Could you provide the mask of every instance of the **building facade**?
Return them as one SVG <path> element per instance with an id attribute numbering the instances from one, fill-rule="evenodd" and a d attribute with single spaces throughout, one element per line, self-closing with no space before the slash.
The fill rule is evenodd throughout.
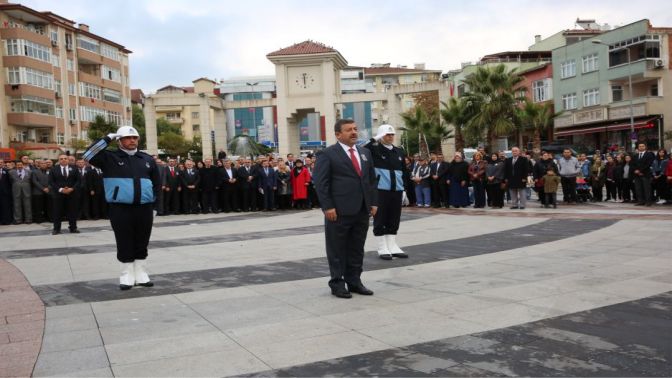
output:
<path id="1" fill-rule="evenodd" d="M 654 149 L 670 143 L 664 139 L 665 121 L 672 116 L 672 95 L 665 93 L 672 86 L 672 76 L 670 68 L 672 28 L 655 28 L 645 19 L 600 34 L 591 38 L 553 50 L 554 99 L 556 110 L 563 113 L 554 120 L 555 139 L 564 139 L 567 143 L 592 148 L 617 150 L 624 149 L 630 151 L 633 143 L 644 142 Z"/>
<path id="2" fill-rule="evenodd" d="M 88 25 L 80 24 L 50 12 L 42 12 L 20 5 L 0 1 L 0 37 L 2 41 L 0 87 L 3 103 L 0 119 L 0 147 L 9 147 L 17 150 L 32 151 L 36 157 L 53 157 L 61 152 L 69 150 L 71 141 L 78 139 L 88 140 L 87 131 L 89 125 L 98 115 L 121 126 L 131 124 L 131 102 L 128 55 L 132 53 L 123 46 L 92 33 Z"/>

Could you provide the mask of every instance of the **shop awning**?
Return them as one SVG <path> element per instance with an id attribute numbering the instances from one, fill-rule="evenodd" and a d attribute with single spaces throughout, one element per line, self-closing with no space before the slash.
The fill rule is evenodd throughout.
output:
<path id="1" fill-rule="evenodd" d="M 568 130 L 560 130 L 554 132 L 555 137 L 558 137 L 574 135 L 589 134 L 604 132 L 611 132 L 625 130 L 630 130 L 630 122 L 626 123 L 622 123 L 606 125 L 587 127 Z M 654 117 L 649 119 L 637 121 L 634 124 L 634 129 L 639 129 L 652 128 L 656 126 L 656 124 L 652 122 L 658 119 L 658 117 Z"/>

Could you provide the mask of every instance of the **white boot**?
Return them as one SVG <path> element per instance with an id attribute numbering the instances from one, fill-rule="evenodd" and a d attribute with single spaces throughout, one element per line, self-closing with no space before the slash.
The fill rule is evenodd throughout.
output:
<path id="1" fill-rule="evenodd" d="M 392 256 L 388 248 L 386 241 L 386 237 L 384 236 L 375 236 L 375 237 L 377 244 L 377 251 L 379 255 L 380 258 L 386 260 L 391 260 Z"/>
<path id="2" fill-rule="evenodd" d="M 386 243 L 390 252 L 392 256 L 399 258 L 408 258 L 408 255 L 401 250 L 401 248 L 397 245 L 396 240 L 396 235 L 392 235 L 388 234 L 389 235 L 385 235 L 386 241 Z"/>
<path id="3" fill-rule="evenodd" d="M 146 260 L 135 260 L 134 264 L 135 274 L 134 280 L 136 285 L 140 286 L 149 287 L 154 286 L 150 279 L 146 270 Z"/>
<path id="4" fill-rule="evenodd" d="M 134 263 L 122 263 L 121 273 L 120 278 L 120 290 L 129 290 L 134 286 L 135 278 Z"/>

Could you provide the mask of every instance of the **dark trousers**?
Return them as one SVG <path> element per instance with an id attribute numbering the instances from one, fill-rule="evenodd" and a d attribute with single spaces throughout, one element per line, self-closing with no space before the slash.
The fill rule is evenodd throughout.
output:
<path id="1" fill-rule="evenodd" d="M 66 216 L 69 223 L 69 229 L 73 230 L 77 229 L 78 204 L 76 192 L 72 192 L 71 194 L 67 195 L 59 193 L 55 193 L 52 198 L 53 208 L 53 230 L 60 231 L 63 217 Z"/>
<path id="2" fill-rule="evenodd" d="M 0 224 L 5 225 L 12 223 L 13 219 L 12 202 L 11 195 L 7 195 L 0 198 Z"/>
<path id="3" fill-rule="evenodd" d="M 629 179 L 626 179 L 622 180 L 622 197 L 624 201 L 626 201 L 630 202 L 632 199 L 632 193 L 634 188 L 633 185 L 633 181 Z"/>
<path id="4" fill-rule="evenodd" d="M 603 199 L 603 185 L 601 184 L 594 184 L 593 186 L 592 184 L 592 189 L 593 197 L 594 201 L 601 202 Z"/>
<path id="5" fill-rule="evenodd" d="M 329 285 L 332 289 L 337 288 L 342 288 L 344 283 L 353 284 L 361 284 L 360 278 L 363 268 L 364 247 L 369 225 L 369 215 L 363 203 L 362 208 L 358 214 L 352 215 L 344 215 L 338 214 L 336 222 L 331 222 L 325 219 L 325 229 L 326 249 L 331 277 Z"/>
<path id="6" fill-rule="evenodd" d="M 290 208 L 291 204 L 291 194 L 286 194 L 288 195 L 279 195 L 279 209 L 284 210 L 286 210 Z"/>
<path id="7" fill-rule="evenodd" d="M 396 235 L 399 228 L 401 214 L 402 204 L 401 204 L 403 192 L 399 191 L 392 191 L 378 190 L 378 199 L 379 203 L 377 212 L 374 218 L 374 225 L 373 232 L 375 236 L 392 235 Z"/>
<path id="8" fill-rule="evenodd" d="M 257 197 L 258 189 L 255 187 L 248 187 L 250 188 L 245 188 L 241 190 L 241 203 L 243 211 L 256 211 L 257 207 Z"/>
<path id="9" fill-rule="evenodd" d="M 168 191 L 164 191 L 164 205 L 163 209 L 165 214 L 176 214 L 180 212 L 180 200 L 181 192 L 178 191 L 176 186 Z"/>
<path id="10" fill-rule="evenodd" d="M 487 189 L 488 201 L 490 201 L 492 207 L 503 207 L 504 203 L 504 192 L 501 188 L 501 183 L 493 183 L 491 184 L 487 184 L 486 189 Z"/>
<path id="11" fill-rule="evenodd" d="M 182 191 L 183 193 L 183 213 L 198 213 L 198 189 L 189 189 L 187 188 Z"/>
<path id="12" fill-rule="evenodd" d="M 91 214 L 94 219 L 108 219 L 107 211 L 108 205 L 106 201 L 103 193 L 98 190 L 95 194 L 90 197 L 91 201 Z"/>
<path id="13" fill-rule="evenodd" d="M 415 187 L 415 183 L 410 180 L 409 179 L 407 183 L 405 186 L 406 191 L 409 202 L 409 205 L 415 205 L 416 203 Z"/>
<path id="14" fill-rule="evenodd" d="M 551 206 L 555 207 L 557 206 L 556 201 L 557 194 L 555 193 L 544 193 L 545 201 L 545 206 Z"/>
<path id="15" fill-rule="evenodd" d="M 117 248 L 117 259 L 123 263 L 128 263 L 138 260 L 143 260 L 147 258 L 148 252 L 148 245 L 152 229 L 154 204 L 137 205 L 115 204 L 109 204 L 109 211 L 110 222 L 114 231 Z"/>
<path id="16" fill-rule="evenodd" d="M 85 189 L 81 189 L 75 192 L 78 193 L 79 201 L 79 219 L 91 219 L 90 208 L 90 199 L 89 192 Z"/>
<path id="17" fill-rule="evenodd" d="M 667 183 L 667 177 L 662 175 L 657 179 L 653 179 L 652 186 L 655 191 L 655 195 L 654 198 L 658 200 L 669 200 L 669 187 Z"/>
<path id="18" fill-rule="evenodd" d="M 267 210 L 273 210 L 274 208 L 275 193 L 272 187 L 266 187 L 264 188 L 263 189 L 264 193 L 263 194 L 263 199 L 264 209 Z"/>
<path id="19" fill-rule="evenodd" d="M 154 208 L 157 212 L 157 215 L 164 215 L 165 211 L 164 194 L 165 193 L 163 190 L 159 190 L 154 204 Z M 92 212 L 93 214 L 93 210 L 92 208 Z"/>
<path id="20" fill-rule="evenodd" d="M 37 223 L 41 223 L 45 221 L 50 219 L 49 216 L 49 195 L 45 193 L 40 194 L 33 194 L 31 198 L 32 204 L 33 221 Z"/>
<path id="21" fill-rule="evenodd" d="M 634 186 L 637 199 L 638 203 L 643 204 L 652 202 L 652 195 L 651 178 L 644 176 L 635 176 L 633 182 L 634 180 Z"/>
<path id="22" fill-rule="evenodd" d="M 563 194 L 564 202 L 577 202 L 576 181 L 576 177 L 561 177 L 561 182 Z"/>
<path id="23" fill-rule="evenodd" d="M 483 181 L 473 181 L 472 183 L 474 199 L 474 207 L 481 208 L 485 207 L 486 200 L 486 196 L 485 189 Z"/>
<path id="24" fill-rule="evenodd" d="M 616 200 L 617 198 L 617 186 L 615 181 L 611 181 L 607 180 L 605 184 L 606 188 L 606 200 L 611 200 L 609 199 Z"/>
<path id="25" fill-rule="evenodd" d="M 231 186 L 225 186 L 220 189 L 220 206 L 223 212 L 229 212 L 233 210 L 239 210 L 240 208 L 237 201 L 237 192 L 235 187 Z"/>
<path id="26" fill-rule="evenodd" d="M 623 180 L 621 179 L 615 181 L 616 185 L 617 198 L 620 200 L 623 200 Z"/>
<path id="27" fill-rule="evenodd" d="M 213 189 L 214 190 L 203 190 L 201 193 L 201 208 L 202 212 L 207 213 L 211 211 L 217 213 L 218 211 L 217 198 L 217 191 Z"/>

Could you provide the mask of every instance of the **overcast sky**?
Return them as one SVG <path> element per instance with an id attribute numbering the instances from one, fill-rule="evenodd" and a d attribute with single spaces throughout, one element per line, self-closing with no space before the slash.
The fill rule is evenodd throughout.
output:
<path id="1" fill-rule="evenodd" d="M 573 28 L 576 18 L 594 18 L 600 23 L 623 25 L 645 18 L 650 19 L 654 26 L 672 27 L 672 0 L 626 1 L 622 0 L 504 1 L 471 0 L 467 1 L 427 0 L 386 1 L 378 0 L 303 1 L 157 0 L 111 0 L 103 1 L 81 0 L 13 0 L 41 11 L 51 11 L 72 20 L 90 25 L 91 32 L 124 45 L 134 53 L 130 56 L 131 87 L 144 89 L 146 95 L 168 84 L 187 86 L 198 77 L 225 79 L 238 76 L 274 74 L 273 65 L 264 57 L 268 53 L 307 39 L 321 42 L 338 49 L 350 64 L 363 66 L 386 62 L 411 66 L 415 63 L 424 62 L 427 68 L 445 70 L 460 68 L 460 62 L 475 61 L 486 54 L 510 50 L 525 50 L 533 43 L 535 33 L 546 37 L 564 29 Z"/>

